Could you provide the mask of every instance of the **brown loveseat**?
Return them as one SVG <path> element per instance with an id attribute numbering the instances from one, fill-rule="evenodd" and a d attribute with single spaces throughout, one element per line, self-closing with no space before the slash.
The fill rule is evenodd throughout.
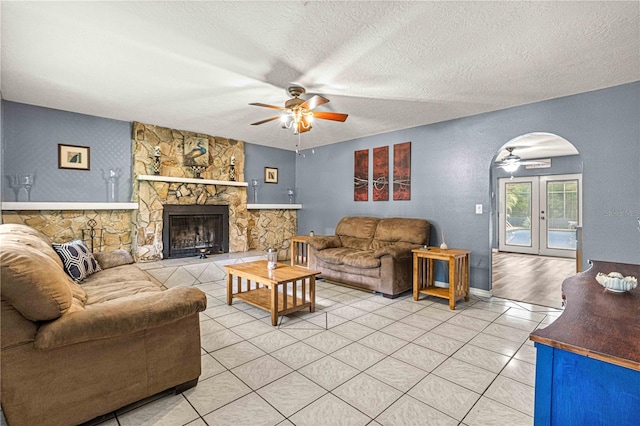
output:
<path id="1" fill-rule="evenodd" d="M 407 290 L 412 288 L 412 250 L 429 243 L 430 223 L 425 219 L 354 217 L 344 217 L 338 224 L 334 236 L 314 236 L 309 238 L 309 268 L 320 271 L 322 278 L 371 290 L 381 293 L 387 297 L 394 297 Z"/>
<path id="2" fill-rule="evenodd" d="M 194 288 L 174 288 L 164 291 L 136 266 L 128 253 L 123 251 L 96 254 L 96 259 L 103 269 L 77 284 L 65 273 L 62 262 L 45 235 L 25 225 L 0 225 L 1 313 L 1 404 L 9 425 L 76 425 L 167 389 L 174 388 L 179 391 L 195 385 L 200 374 L 200 350 L 199 312 L 206 308 L 206 295 Z"/>

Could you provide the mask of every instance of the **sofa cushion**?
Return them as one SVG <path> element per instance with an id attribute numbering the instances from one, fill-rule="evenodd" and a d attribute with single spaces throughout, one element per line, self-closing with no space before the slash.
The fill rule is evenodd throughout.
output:
<path id="1" fill-rule="evenodd" d="M 371 248 L 378 249 L 398 242 L 402 242 L 420 245 L 428 244 L 430 229 L 430 223 L 426 220 L 422 219 L 400 218 L 386 218 L 380 220 L 375 232 Z"/>
<path id="2" fill-rule="evenodd" d="M 336 228 L 335 234 L 340 237 L 342 246 L 362 250 L 367 250 L 371 248 L 371 244 L 376 231 L 377 226 L 380 221 L 378 218 L 366 217 L 346 217 L 341 219 Z"/>
<path id="3" fill-rule="evenodd" d="M 338 265 L 343 263 L 343 259 L 345 255 L 355 250 L 350 248 L 344 247 L 340 247 L 338 248 L 332 248 L 321 250 L 316 252 L 316 257 L 322 260 L 327 263 L 332 264 Z"/>
<path id="4" fill-rule="evenodd" d="M 337 248 L 342 246 L 342 244 L 339 237 L 335 236 L 314 236 L 309 238 L 308 243 L 310 245 L 317 250 L 324 250 L 330 248 Z"/>
<path id="5" fill-rule="evenodd" d="M 135 265 L 122 265 L 103 270 L 99 273 L 90 276 L 85 279 L 81 285 L 86 290 L 88 286 L 96 286 L 107 285 L 114 282 L 141 281 L 152 281 L 151 277 L 145 272 L 141 270 Z"/>
<path id="6" fill-rule="evenodd" d="M 19 242 L 37 249 L 48 256 L 62 268 L 64 267 L 61 260 L 51 246 L 51 241 L 46 235 L 41 232 L 26 225 L 20 224 L 2 224 L 0 227 L 0 233 L 2 241 L 7 241 L 9 240 Z"/>
<path id="7" fill-rule="evenodd" d="M 56 319 L 69 310 L 72 303 L 72 294 L 69 284 L 69 278 L 59 264 L 43 251 L 19 241 L 12 241 L 5 235 L 0 235 L 0 244 L 3 248 L 0 252 L 0 281 L 2 285 L 2 298 L 8 302 L 26 318 L 32 321 L 43 321 Z"/>
<path id="8" fill-rule="evenodd" d="M 111 282 L 96 286 L 88 285 L 83 286 L 87 294 L 87 299 L 86 306 L 88 307 L 96 304 L 144 293 L 155 293 L 162 292 L 161 288 L 157 286 L 150 281 L 131 280 L 129 281 Z"/>
<path id="9" fill-rule="evenodd" d="M 59 256 L 63 263 L 65 270 L 74 281 L 81 281 L 90 275 L 101 270 L 100 266 L 84 243 L 78 239 L 67 243 L 53 243 L 52 246 Z"/>
<path id="10" fill-rule="evenodd" d="M 345 265 L 354 267 L 367 269 L 368 268 L 377 268 L 381 266 L 380 258 L 375 258 L 373 255 L 374 250 L 366 250 L 362 251 L 358 250 L 347 254 L 343 257 L 342 262 Z"/>
<path id="11" fill-rule="evenodd" d="M 118 266 L 130 264 L 135 263 L 130 253 L 123 249 L 107 252 L 99 252 L 94 254 L 94 257 L 102 269 L 106 269 L 111 268 Z"/>

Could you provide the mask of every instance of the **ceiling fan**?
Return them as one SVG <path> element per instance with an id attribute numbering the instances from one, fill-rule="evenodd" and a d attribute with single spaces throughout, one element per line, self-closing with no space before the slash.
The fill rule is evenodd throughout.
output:
<path id="1" fill-rule="evenodd" d="M 506 171 L 512 173 L 516 171 L 521 165 L 542 165 L 547 164 L 543 161 L 537 160 L 522 160 L 521 157 L 513 153 L 516 147 L 507 147 L 504 149 L 508 151 L 508 155 L 506 156 L 499 162 L 498 167 L 502 168 Z"/>
<path id="2" fill-rule="evenodd" d="M 329 100 L 316 94 L 307 100 L 302 99 L 299 97 L 307 91 L 302 86 L 290 86 L 287 90 L 292 97 L 285 102 L 285 106 L 281 107 L 260 103 L 250 103 L 249 105 L 259 106 L 279 110 L 283 113 L 251 124 L 258 125 L 272 121 L 277 119 L 281 120 L 282 129 L 293 129 L 293 133 L 297 135 L 311 130 L 313 119 L 320 119 L 343 122 L 347 119 L 348 114 L 330 112 L 316 111 L 317 107 L 329 102 Z"/>

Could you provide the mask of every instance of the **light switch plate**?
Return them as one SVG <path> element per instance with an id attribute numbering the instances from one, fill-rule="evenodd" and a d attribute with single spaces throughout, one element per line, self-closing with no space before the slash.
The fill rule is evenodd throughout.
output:
<path id="1" fill-rule="evenodd" d="M 483 212 L 483 208 L 482 204 L 476 204 L 475 209 L 475 213 L 478 214 L 482 214 Z"/>

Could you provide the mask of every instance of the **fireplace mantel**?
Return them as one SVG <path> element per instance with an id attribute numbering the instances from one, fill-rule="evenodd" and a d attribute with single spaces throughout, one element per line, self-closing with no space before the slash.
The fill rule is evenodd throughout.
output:
<path id="1" fill-rule="evenodd" d="M 173 182 L 178 183 L 189 183 L 198 184 L 213 185 L 240 186 L 248 187 L 248 183 L 246 182 L 231 181 L 227 181 L 204 179 L 196 178 L 176 177 L 156 175 L 138 175 L 136 180 L 143 181 Z"/>

